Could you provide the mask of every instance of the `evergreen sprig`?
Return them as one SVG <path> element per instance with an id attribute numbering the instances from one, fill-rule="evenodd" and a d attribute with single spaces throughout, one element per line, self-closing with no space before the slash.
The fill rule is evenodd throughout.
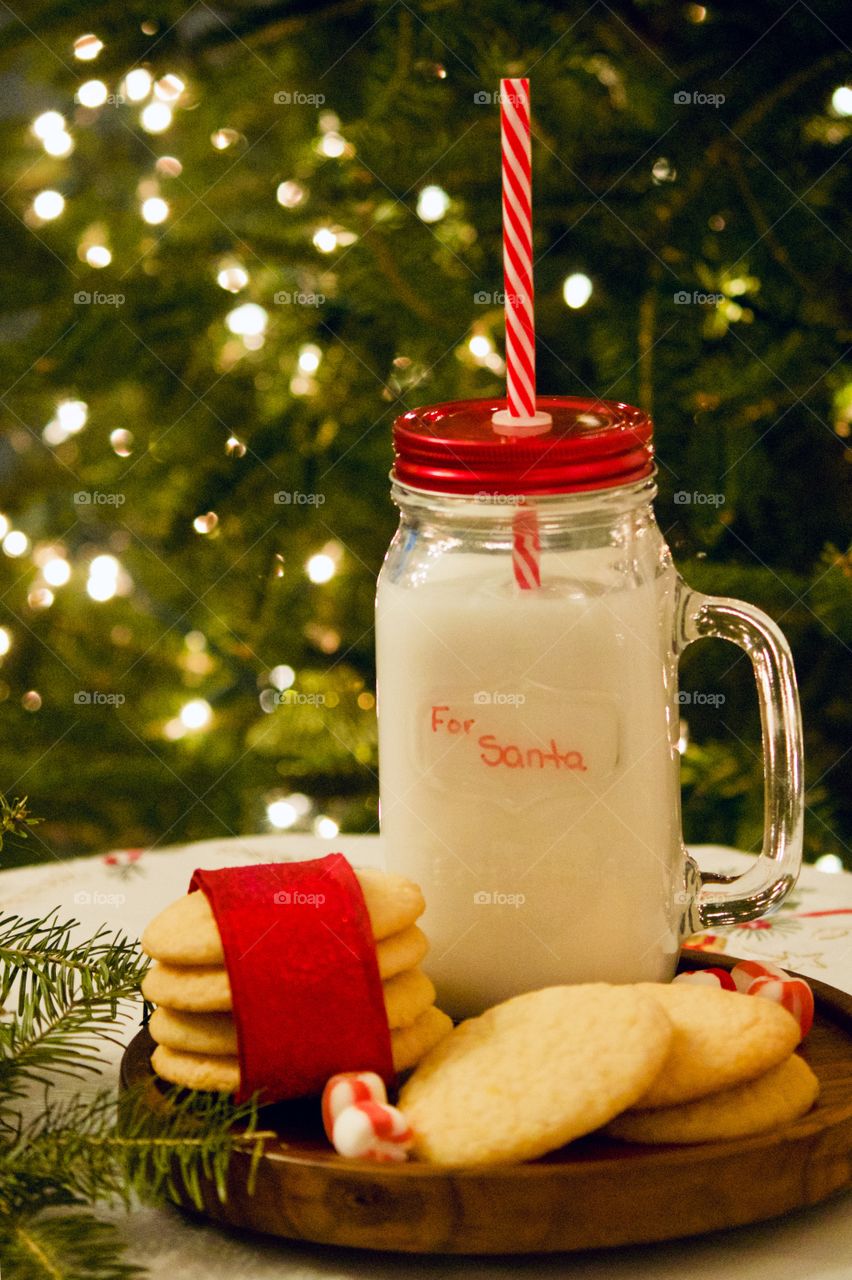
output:
<path id="1" fill-rule="evenodd" d="M 172 1089 L 162 1093 L 149 1081 L 126 1091 L 118 1100 L 112 1090 L 99 1090 L 91 1097 L 56 1098 L 53 1093 L 57 1076 L 79 1077 L 100 1068 L 104 1043 L 120 1044 L 116 1022 L 129 1014 L 147 963 L 136 942 L 103 926 L 82 941 L 77 938 L 78 922 L 51 912 L 39 918 L 0 917 L 0 1263 L 4 1280 L 122 1280 L 142 1273 L 140 1268 L 123 1260 L 120 1232 L 93 1211 L 98 1202 L 120 1202 L 130 1209 L 136 1197 L 148 1199 L 188 1197 L 198 1209 L 203 1205 L 201 1178 L 212 1182 L 220 1199 L 226 1199 L 228 1165 L 235 1152 L 249 1156 L 246 1177 L 250 1191 L 265 1142 L 273 1134 L 259 1129 L 255 1100 L 236 1106 L 227 1095 Z M 0 819 L 14 808 L 0 795 Z M 34 1084 L 43 1088 L 41 1103 L 32 1095 Z"/>

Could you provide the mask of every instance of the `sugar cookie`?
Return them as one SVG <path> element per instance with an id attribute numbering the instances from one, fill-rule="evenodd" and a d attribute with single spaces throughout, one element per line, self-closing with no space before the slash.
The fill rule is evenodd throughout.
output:
<path id="1" fill-rule="evenodd" d="M 633 1143 L 695 1143 L 734 1139 L 774 1129 L 798 1118 L 810 1110 L 819 1093 L 819 1084 L 811 1068 L 796 1053 L 792 1055 L 756 1079 L 688 1103 L 651 1110 L 633 1110 L 620 1115 L 607 1126 L 606 1132 L 612 1136 Z"/>
<path id="2" fill-rule="evenodd" d="M 644 1094 L 666 1060 L 672 1036 L 671 1025 L 660 1003 L 643 987 L 587 984 L 552 987 L 515 997 L 462 1024 L 427 1056 L 401 1091 L 399 1106 L 415 1131 L 415 1153 L 424 1160 L 441 1165 L 482 1165 L 533 1159 L 603 1125 Z"/>
<path id="3" fill-rule="evenodd" d="M 637 987 L 658 1001 L 672 1023 L 673 1033 L 670 1053 L 659 1075 L 635 1104 L 640 1109 L 677 1105 L 756 1078 L 789 1056 L 800 1040 L 800 1029 L 794 1018 L 777 1004 L 742 994 L 702 985 L 642 983 Z"/>

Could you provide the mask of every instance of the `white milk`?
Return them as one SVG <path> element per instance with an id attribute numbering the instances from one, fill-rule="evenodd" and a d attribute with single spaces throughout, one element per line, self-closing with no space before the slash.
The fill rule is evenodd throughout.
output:
<path id="1" fill-rule="evenodd" d="M 428 902 L 423 924 L 432 944 L 426 967 L 438 987 L 440 1004 L 455 1016 L 467 1015 L 521 991 L 559 982 L 669 980 L 679 945 L 677 893 L 683 888 L 676 721 L 666 573 L 654 582 L 654 564 L 647 563 L 645 585 L 607 573 L 607 552 L 575 551 L 543 556 L 541 591 L 518 591 L 507 555 L 456 554 L 439 557 L 415 585 L 395 585 L 383 570 L 377 597 L 381 824 L 390 867 L 421 883 Z"/>

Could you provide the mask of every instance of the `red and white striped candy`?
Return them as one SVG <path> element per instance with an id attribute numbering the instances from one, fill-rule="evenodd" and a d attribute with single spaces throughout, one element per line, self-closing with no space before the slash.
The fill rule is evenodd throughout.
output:
<path id="1" fill-rule="evenodd" d="M 802 1039 L 806 1036 L 812 1024 L 814 1015 L 814 1000 L 810 986 L 802 979 L 788 977 L 763 976 L 755 978 L 746 994 L 771 999 L 789 1011 L 799 1024 Z"/>
<path id="2" fill-rule="evenodd" d="M 774 965 L 752 960 L 744 960 L 738 962 L 730 972 L 737 990 L 744 993 L 748 992 L 751 985 L 756 979 L 769 977 L 785 981 L 789 976 L 784 970 Z"/>
<path id="3" fill-rule="evenodd" d="M 386 1162 L 404 1162 L 413 1141 L 413 1134 L 404 1115 L 396 1108 L 385 1103 L 370 1101 L 361 1101 L 346 1107 L 339 1113 L 333 1123 L 332 1142 L 337 1152 L 344 1157 Z"/>
<path id="4" fill-rule="evenodd" d="M 324 1130 L 329 1141 L 333 1141 L 333 1128 L 335 1120 L 344 1109 L 356 1103 L 367 1102 L 387 1103 L 387 1095 L 384 1081 L 374 1072 L 351 1072 L 337 1074 L 331 1077 L 326 1084 L 322 1095 L 322 1114 Z"/>
<path id="5" fill-rule="evenodd" d="M 678 975 L 673 981 L 689 984 L 715 986 L 727 990 L 734 991 L 736 988 L 734 980 L 729 972 L 720 968 L 709 968 L 697 971 L 687 971 Z"/>

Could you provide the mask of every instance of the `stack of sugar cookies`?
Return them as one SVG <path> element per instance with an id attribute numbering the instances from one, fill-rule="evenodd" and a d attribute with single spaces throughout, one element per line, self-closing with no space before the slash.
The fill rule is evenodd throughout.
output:
<path id="1" fill-rule="evenodd" d="M 515 997 L 460 1025 L 427 1056 L 401 1090 L 398 1105 L 413 1133 L 413 1151 L 421 1159 L 441 1165 L 482 1165 L 533 1159 L 598 1129 L 619 1140 L 644 1143 L 689 1143 L 731 1139 L 774 1129 L 808 1112 L 820 1090 L 812 1069 L 794 1051 L 801 1038 L 801 1026 L 788 1011 L 770 1000 L 702 985 L 637 984 L 620 986 L 590 984 L 549 988 Z"/>
<path id="2" fill-rule="evenodd" d="M 156 1006 L 148 1025 L 156 1044 L 151 1066 L 162 1079 L 189 1088 L 235 1093 L 240 1081 L 236 1026 L 232 1013 L 232 995 L 219 931 L 206 894 L 197 890 L 168 905 L 147 927 L 141 939 L 142 950 L 154 960 L 142 983 L 142 995 Z M 402 877 L 370 869 L 357 870 L 374 938 L 389 1028 L 394 1069 L 399 1073 L 413 1067 L 453 1028 L 450 1018 L 436 1007 L 434 985 L 419 966 L 428 950 L 428 940 L 415 923 L 426 907 L 420 888 Z"/>

